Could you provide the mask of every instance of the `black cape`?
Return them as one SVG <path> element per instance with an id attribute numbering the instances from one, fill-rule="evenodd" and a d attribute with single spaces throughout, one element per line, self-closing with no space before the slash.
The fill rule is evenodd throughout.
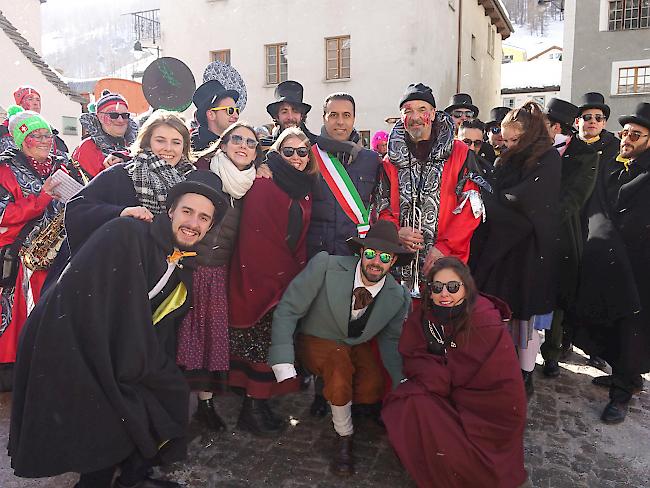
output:
<path id="1" fill-rule="evenodd" d="M 188 418 L 189 391 L 186 381 L 175 363 L 175 328 L 189 306 L 189 300 L 153 326 L 152 313 L 182 280 L 190 292 L 191 269 L 176 268 L 164 289 L 149 301 L 148 295 L 167 269 L 166 257 L 173 249 L 171 227 L 168 217 L 163 213 L 150 224 L 130 218 L 117 218 L 95 232 L 73 258 L 59 279 L 40 300 L 24 325 L 16 361 L 9 448 L 15 475 L 23 477 L 45 477 L 67 472 L 91 472 L 120 463 L 136 449 L 146 458 L 160 457 L 163 462 L 181 459 L 185 453 L 183 439 Z M 160 452 L 158 446 L 171 439 Z"/>

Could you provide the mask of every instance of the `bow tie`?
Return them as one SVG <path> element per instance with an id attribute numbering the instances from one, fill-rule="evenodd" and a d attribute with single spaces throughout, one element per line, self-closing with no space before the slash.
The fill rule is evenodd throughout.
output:
<path id="1" fill-rule="evenodd" d="M 353 309 L 358 310 L 366 308 L 373 300 L 372 294 L 364 287 L 356 287 L 353 292 L 353 296 L 355 297 L 355 301 Z"/>
<path id="2" fill-rule="evenodd" d="M 179 261 L 185 257 L 190 257 L 195 256 L 198 254 L 195 252 L 185 251 L 181 251 L 178 249 L 174 249 L 173 253 L 167 257 L 167 259 L 168 263 L 173 264 L 178 264 Z"/>

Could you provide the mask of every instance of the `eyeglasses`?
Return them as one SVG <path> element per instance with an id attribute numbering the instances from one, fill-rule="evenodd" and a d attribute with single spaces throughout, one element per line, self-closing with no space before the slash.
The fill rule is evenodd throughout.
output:
<path id="1" fill-rule="evenodd" d="M 641 132 L 635 131 L 629 131 L 628 129 L 624 129 L 618 133 L 618 135 L 621 140 L 627 137 L 631 140 L 629 141 L 635 142 L 639 140 L 640 138 L 645 137 L 649 137 L 650 135 L 648 134 L 642 134 Z"/>
<path id="2" fill-rule="evenodd" d="M 492 126 L 487 130 L 493 134 L 499 134 L 501 131 L 501 127 L 499 126 Z"/>
<path id="3" fill-rule="evenodd" d="M 379 252 L 375 250 L 370 248 L 366 248 L 363 253 L 365 258 L 368 260 L 374 260 L 378 253 L 379 254 L 379 258 L 382 263 L 387 264 L 392 260 L 393 256 L 391 253 L 383 252 Z"/>
<path id="4" fill-rule="evenodd" d="M 121 117 L 124 121 L 129 119 L 131 114 L 128 112 L 100 112 L 98 113 L 106 115 L 111 118 L 109 119 L 116 120 Z"/>
<path id="5" fill-rule="evenodd" d="M 439 281 L 435 281 L 430 283 L 431 289 L 434 294 L 439 294 L 444 290 L 442 289 L 446 287 L 449 293 L 454 294 L 458 292 L 463 284 L 462 282 L 458 281 L 451 281 L 444 283 Z"/>
<path id="6" fill-rule="evenodd" d="M 475 115 L 473 111 L 457 110 L 451 111 L 451 115 L 456 118 L 466 117 L 467 118 L 474 118 Z"/>
<path id="7" fill-rule="evenodd" d="M 240 135 L 234 134 L 229 137 L 229 141 L 237 145 L 242 146 L 245 144 L 248 148 L 253 149 L 257 148 L 258 143 L 255 139 L 249 138 L 245 138 Z"/>
<path id="8" fill-rule="evenodd" d="M 608 118 L 601 114 L 585 114 L 578 117 L 581 118 L 585 121 L 589 121 L 593 118 L 594 119 L 598 122 L 606 121 L 607 119 Z"/>
<path id="9" fill-rule="evenodd" d="M 288 158 L 292 157 L 296 152 L 299 157 L 304 157 L 308 156 L 309 152 L 309 149 L 305 147 L 300 147 L 296 148 L 292 147 L 283 147 L 281 150 L 283 155 Z"/>
<path id="10" fill-rule="evenodd" d="M 216 111 L 225 110 L 228 116 L 232 116 L 234 114 L 238 114 L 239 116 L 240 111 L 239 107 L 233 106 L 218 106 L 220 107 L 216 107 L 209 109 L 212 111 Z"/>
<path id="11" fill-rule="evenodd" d="M 471 146 L 479 147 L 483 144 L 483 140 L 478 140 L 464 139 L 462 140 L 466 145 Z"/>
<path id="12" fill-rule="evenodd" d="M 40 135 L 39 135 L 30 134 L 26 137 L 39 142 L 51 141 L 54 137 L 52 134 Z"/>

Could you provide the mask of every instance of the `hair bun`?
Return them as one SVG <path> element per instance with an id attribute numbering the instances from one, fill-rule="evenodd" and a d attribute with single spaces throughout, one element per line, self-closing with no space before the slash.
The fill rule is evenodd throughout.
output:
<path id="1" fill-rule="evenodd" d="M 20 106 L 16 105 L 12 105 L 8 107 L 7 112 L 7 117 L 9 118 L 14 115 L 18 113 L 22 112 L 25 110 Z"/>

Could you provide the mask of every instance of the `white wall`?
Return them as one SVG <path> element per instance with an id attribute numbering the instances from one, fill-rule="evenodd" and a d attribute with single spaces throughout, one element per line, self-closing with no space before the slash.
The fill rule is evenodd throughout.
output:
<path id="1" fill-rule="evenodd" d="M 40 0 L 23 0 L 19 1 L 3 0 L 0 4 L 0 9 L 5 17 L 7 17 L 22 36 L 26 38 L 30 44 L 37 52 L 41 53 L 41 37 L 42 33 L 41 24 L 41 13 L 40 15 L 41 5 Z"/>
<path id="2" fill-rule="evenodd" d="M 264 107 L 273 99 L 274 86 L 265 86 L 264 44 L 288 42 L 288 78 L 301 82 L 305 88 L 305 101 L 313 106 L 308 119 L 308 127 L 313 131 L 318 131 L 322 123 L 322 102 L 329 93 L 345 90 L 354 96 L 357 104 L 356 129 L 373 131 L 389 128 L 383 119 L 398 114 L 398 102 L 406 86 L 413 82 L 422 82 L 432 87 L 439 108 L 444 108 L 456 87 L 457 11 L 450 9 L 448 0 L 417 0 L 358 2 L 284 0 L 281 4 L 262 0 L 195 0 L 190 10 L 185 2 L 161 0 L 162 47 L 164 56 L 177 57 L 190 66 L 199 84 L 211 50 L 231 49 L 231 64 L 240 72 L 247 85 L 248 103 L 242 118 L 256 124 L 270 122 Z M 485 63 L 479 62 L 479 67 L 463 80 L 462 88 L 474 94 L 483 112 L 498 104 L 498 87 L 500 83 L 500 37 L 497 33 L 495 69 L 491 72 Z M 351 35 L 351 76 L 349 80 L 325 81 L 325 36 Z M 475 15 L 482 26 L 476 32 L 481 39 L 486 36 L 488 19 L 482 8 L 468 9 L 467 19 Z M 486 48 L 484 44 L 479 53 L 487 58 Z"/>
<path id="3" fill-rule="evenodd" d="M 544 97 L 544 107 L 552 97 L 561 98 L 560 91 L 548 91 L 546 92 L 532 92 L 512 94 L 504 94 L 500 96 L 501 100 L 499 105 L 506 106 L 510 106 L 506 103 L 508 98 L 514 98 L 514 108 L 518 108 L 528 101 L 534 99 L 534 97 Z"/>

